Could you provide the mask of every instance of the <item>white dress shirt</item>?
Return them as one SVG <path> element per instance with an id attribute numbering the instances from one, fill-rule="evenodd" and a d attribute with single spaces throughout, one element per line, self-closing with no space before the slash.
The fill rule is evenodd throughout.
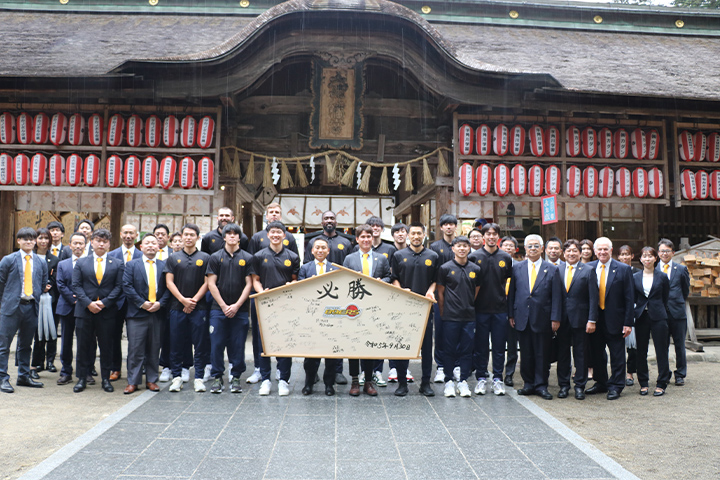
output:
<path id="1" fill-rule="evenodd" d="M 596 268 L 596 272 L 598 281 L 598 287 L 600 287 L 600 282 L 602 271 L 602 265 L 605 265 L 605 288 L 607 284 L 607 278 L 610 272 L 609 267 L 610 263 L 611 265 L 611 260 L 608 260 L 608 262 L 604 264 L 599 261 Z"/>

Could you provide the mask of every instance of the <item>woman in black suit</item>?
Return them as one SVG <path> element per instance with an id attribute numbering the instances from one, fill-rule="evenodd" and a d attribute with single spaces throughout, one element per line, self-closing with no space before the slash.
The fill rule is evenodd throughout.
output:
<path id="1" fill-rule="evenodd" d="M 635 330 L 637 342 L 637 377 L 641 387 L 640 394 L 647 395 L 649 378 L 647 354 L 650 335 L 652 334 L 656 355 L 658 368 L 658 374 L 654 396 L 662 396 L 671 377 L 668 358 L 668 324 L 667 305 L 669 294 L 669 282 L 666 275 L 654 268 L 658 260 L 658 256 L 654 248 L 647 246 L 641 250 L 641 262 L 645 268 L 634 275 L 635 295 Z"/>
<path id="2" fill-rule="evenodd" d="M 633 327 L 632 333 L 627 337 L 625 339 L 627 355 L 626 366 L 626 386 L 630 386 L 634 385 L 633 375 L 637 373 L 637 361 L 636 357 L 637 347 L 635 331 Z M 628 245 L 622 245 L 619 249 L 618 258 L 617 256 L 618 261 L 626 264 L 632 268 L 633 275 L 636 273 L 641 272 L 641 269 L 632 266 L 632 261 L 634 257 L 632 248 Z"/>

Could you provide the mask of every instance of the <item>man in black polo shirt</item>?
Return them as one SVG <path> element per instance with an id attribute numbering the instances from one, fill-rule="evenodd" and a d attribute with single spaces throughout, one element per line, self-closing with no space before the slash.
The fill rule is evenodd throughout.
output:
<path id="1" fill-rule="evenodd" d="M 173 379 L 169 391 L 179 393 L 183 384 L 181 375 L 183 359 L 187 338 L 190 337 L 194 348 L 194 365 L 195 373 L 194 388 L 197 393 L 206 391 L 203 379 L 205 365 L 210 364 L 210 344 L 207 317 L 207 304 L 204 296 L 207 291 L 207 280 L 205 276 L 210 255 L 195 248 L 199 234 L 199 228 L 193 224 L 186 224 L 182 229 L 184 247 L 182 251 L 172 254 L 165 265 L 167 287 L 174 297 L 171 302 L 169 320 L 170 342 L 171 346 L 170 365 Z"/>
<path id="2" fill-rule="evenodd" d="M 456 235 L 458 220 L 454 215 L 448 214 L 444 214 L 439 218 L 440 229 L 442 233 L 442 238 L 434 242 L 430 245 L 430 249 L 437 253 L 439 257 L 438 264 L 441 265 L 453 259 L 452 243 Z M 445 356 L 443 351 L 444 347 L 442 320 L 438 304 L 433 305 L 434 316 L 435 336 L 435 347 L 434 356 L 437 367 L 437 371 L 434 381 L 437 383 L 443 383 L 445 377 L 443 360 Z M 450 365 L 447 369 L 452 370 L 455 365 Z"/>
<path id="3" fill-rule="evenodd" d="M 391 278 L 394 285 L 435 300 L 436 277 L 439 259 L 435 252 L 423 246 L 425 235 L 425 226 L 421 223 L 415 222 L 410 225 L 409 232 L 410 246 L 393 254 L 391 265 Z M 426 396 L 434 396 L 434 391 L 430 384 L 430 379 L 432 367 L 432 333 L 433 327 L 432 316 L 429 316 L 421 348 L 422 364 L 422 379 L 420 387 L 420 393 Z M 396 365 L 398 380 L 398 387 L 394 393 L 398 396 L 404 396 L 408 393 L 406 372 L 409 364 L 409 360 L 397 360 Z"/>
<path id="4" fill-rule="evenodd" d="M 444 364 L 451 365 L 460 364 L 460 378 L 456 388 L 462 397 L 471 397 L 471 392 L 466 381 L 471 372 L 473 343 L 475 324 L 475 299 L 480 288 L 481 267 L 475 263 L 469 262 L 467 257 L 470 250 L 469 238 L 463 236 L 454 238 L 452 248 L 455 257 L 450 261 L 440 266 L 437 279 L 438 304 L 441 312 L 445 316 L 443 337 L 446 343 L 443 350 L 445 354 Z M 453 373 L 449 369 L 446 373 L 444 395 L 448 397 L 455 397 L 456 387 L 453 381 Z"/>
<path id="5" fill-rule="evenodd" d="M 235 219 L 233 211 L 228 207 L 222 207 L 218 209 L 217 220 L 218 227 L 203 236 L 201 243 L 201 251 L 210 255 L 222 249 L 225 242 L 223 234 L 224 227 L 229 224 L 234 223 Z M 248 250 L 248 240 L 247 236 L 241 233 L 241 236 L 239 245 L 242 250 Z"/>
<path id="6" fill-rule="evenodd" d="M 268 236 L 270 241 L 270 247 L 261 250 L 253 255 L 253 284 L 255 291 L 260 292 L 281 286 L 290 283 L 296 282 L 300 266 L 299 256 L 285 247 L 282 242 L 285 237 L 285 226 L 280 222 L 271 222 L 267 227 Z M 280 371 L 280 379 L 278 385 L 278 394 L 283 397 L 290 394 L 288 382 L 290 377 L 292 362 L 292 357 L 277 357 L 277 367 Z M 270 375 L 271 369 L 271 362 L 270 357 L 261 357 L 260 364 L 262 382 L 258 395 L 269 395 L 271 387 Z"/>
<path id="7" fill-rule="evenodd" d="M 211 393 L 221 393 L 223 389 L 223 374 L 225 369 L 224 354 L 227 347 L 229 363 L 233 366 L 230 373 L 231 380 L 230 393 L 242 393 L 240 377 L 245 370 L 245 343 L 249 327 L 248 310 L 248 299 L 252 285 L 251 255 L 240 249 L 240 240 L 242 232 L 238 225 L 230 223 L 223 228 L 224 247 L 210 256 L 206 273 L 208 280 L 208 287 L 213 299 L 210 311 L 210 335 L 212 368 L 211 375 L 214 379 L 210 389 Z"/>
<path id="8" fill-rule="evenodd" d="M 471 254 L 468 260 L 481 266 L 483 275 L 482 282 L 482 288 L 477 297 L 475 305 L 476 309 L 475 342 L 473 356 L 473 365 L 476 377 L 478 381 L 475 388 L 475 394 L 484 395 L 487 391 L 487 370 L 489 358 L 489 348 L 488 337 L 492 339 L 493 363 L 493 379 L 492 390 L 495 395 L 504 395 L 503 372 L 506 345 L 509 327 L 507 313 L 506 284 L 512 273 L 512 257 L 498 247 L 500 235 L 500 227 L 494 223 L 487 223 L 481 229 L 484 242 L 483 248 Z"/>

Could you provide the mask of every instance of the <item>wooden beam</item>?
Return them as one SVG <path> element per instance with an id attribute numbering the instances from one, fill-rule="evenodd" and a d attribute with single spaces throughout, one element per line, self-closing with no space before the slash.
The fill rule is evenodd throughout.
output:
<path id="1" fill-rule="evenodd" d="M 120 234 L 123 223 L 122 224 L 122 219 L 125 209 L 124 195 L 119 193 L 111 193 L 110 216 L 110 230 L 112 235 L 111 242 L 111 249 L 117 248 L 121 245 L 122 241 Z"/>
<path id="2" fill-rule="evenodd" d="M 418 206 L 433 196 L 437 187 L 434 185 L 426 185 L 415 194 L 412 195 L 403 201 L 396 207 L 394 209 L 394 215 L 397 216 L 403 215 L 409 212 L 413 206 Z M 417 218 L 413 217 L 413 221 Z"/>
<path id="3" fill-rule="evenodd" d="M 297 96 L 252 96 L 239 103 L 239 110 L 243 116 L 266 115 L 293 115 L 312 112 L 311 97 Z M 416 100 L 364 98 L 363 115 L 370 116 L 413 118 L 431 118 L 435 116 L 434 108 L 429 103 Z"/>
<path id="4" fill-rule="evenodd" d="M 5 224 L 4 228 L 0 228 L 0 257 L 12 253 L 14 244 L 14 231 L 13 227 L 14 223 L 15 201 L 15 197 L 14 192 L 8 191 L 0 191 L 0 218 L 4 219 Z"/>

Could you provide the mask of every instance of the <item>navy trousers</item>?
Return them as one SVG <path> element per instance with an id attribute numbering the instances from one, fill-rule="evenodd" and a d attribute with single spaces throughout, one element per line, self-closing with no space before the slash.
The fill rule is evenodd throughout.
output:
<path id="1" fill-rule="evenodd" d="M 505 359 L 505 346 L 507 342 L 509 325 L 507 314 L 502 313 L 496 314 L 489 314 L 477 313 L 475 324 L 475 339 L 473 357 L 473 365 L 477 379 L 486 378 L 490 354 L 489 339 L 492 343 L 492 357 L 493 371 L 492 378 L 502 380 L 503 376 L 503 370 Z"/>
<path id="2" fill-rule="evenodd" d="M 203 379 L 205 365 L 210 364 L 210 344 L 208 323 L 206 319 L 207 310 L 199 309 L 187 314 L 180 310 L 171 310 L 169 320 L 170 340 L 171 344 L 170 365 L 173 378 L 181 375 L 188 337 L 190 339 L 194 348 L 195 379 Z"/>
<path id="3" fill-rule="evenodd" d="M 465 381 L 470 376 L 472 367 L 472 358 L 475 330 L 475 322 L 444 321 L 442 326 L 443 330 L 443 337 L 445 344 L 443 351 L 445 356 L 443 361 L 445 365 L 455 365 L 459 363 L 461 372 L 460 377 L 460 381 Z M 448 368 L 445 372 L 445 382 L 453 380 L 453 371 Z"/>
<path id="4" fill-rule="evenodd" d="M 229 362 L 232 366 L 231 375 L 237 379 L 246 370 L 245 357 L 245 345 L 249 327 L 249 312 L 237 312 L 233 318 L 227 318 L 221 310 L 210 310 L 210 336 L 212 369 L 210 374 L 214 378 L 222 378 L 225 370 L 224 356 L 226 348 Z"/>

